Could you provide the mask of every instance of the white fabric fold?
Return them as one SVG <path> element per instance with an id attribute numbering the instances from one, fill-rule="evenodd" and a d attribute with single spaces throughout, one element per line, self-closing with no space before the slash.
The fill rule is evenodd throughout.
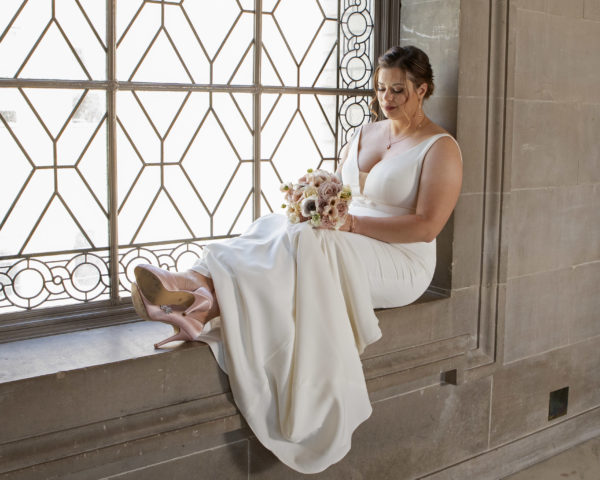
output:
<path id="1" fill-rule="evenodd" d="M 341 459 L 350 448 L 352 431 L 372 413 L 359 355 L 366 346 L 379 338 L 381 334 L 365 282 L 366 274 L 360 262 L 347 260 L 356 256 L 341 232 L 314 229 L 306 223 L 291 226 L 283 215 L 269 215 L 256 221 L 244 236 L 205 247 L 205 263 L 212 277 L 224 321 L 220 324 L 220 334 L 225 348 L 221 350 L 217 341 L 206 338 L 218 358 L 223 358 L 236 403 L 257 438 L 287 465 L 303 473 L 318 473 Z"/>

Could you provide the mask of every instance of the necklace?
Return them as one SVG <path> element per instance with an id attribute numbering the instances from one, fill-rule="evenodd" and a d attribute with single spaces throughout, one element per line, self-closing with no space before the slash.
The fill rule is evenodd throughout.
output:
<path id="1" fill-rule="evenodd" d="M 399 142 L 404 139 L 408 137 L 409 134 L 406 134 L 392 141 L 391 136 L 391 131 L 392 129 L 391 124 L 390 122 L 390 127 L 388 133 L 388 142 L 386 148 L 389 150 L 391 147 L 391 145 Z"/>
<path id="2" fill-rule="evenodd" d="M 390 121 L 390 127 L 388 133 L 388 142 L 386 148 L 387 149 L 389 150 L 393 144 L 397 143 L 408 137 L 411 133 L 407 133 L 400 137 L 395 139 L 392 141 L 391 133 L 392 131 L 392 125 Z M 421 128 L 423 126 L 423 122 L 427 119 L 428 120 L 426 116 L 419 124 L 416 128 L 417 129 Z"/>

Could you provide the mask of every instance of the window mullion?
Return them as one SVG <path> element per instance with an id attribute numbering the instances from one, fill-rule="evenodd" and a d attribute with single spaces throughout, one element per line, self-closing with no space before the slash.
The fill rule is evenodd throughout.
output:
<path id="1" fill-rule="evenodd" d="M 107 72 L 108 86 L 106 94 L 107 108 L 107 134 L 108 210 L 109 256 L 110 298 L 112 304 L 119 304 L 119 272 L 118 211 L 117 180 L 116 133 L 116 90 L 117 86 L 116 75 L 116 0 L 106 0 L 107 16 L 106 28 L 107 46 Z"/>
<path id="2" fill-rule="evenodd" d="M 253 219 L 255 220 L 261 216 L 261 116 L 261 96 L 262 92 L 261 73 L 262 31 L 262 0 L 255 0 L 254 37 L 254 50 L 253 83 L 255 90 L 253 94 L 253 197 Z"/>

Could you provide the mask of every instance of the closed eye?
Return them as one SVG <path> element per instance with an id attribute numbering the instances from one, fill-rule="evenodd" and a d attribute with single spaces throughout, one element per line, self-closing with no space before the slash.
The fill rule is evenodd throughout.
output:
<path id="1" fill-rule="evenodd" d="M 392 93 L 395 94 L 399 94 L 404 92 L 404 90 L 403 88 L 398 90 L 392 89 Z M 379 92 L 385 92 L 386 89 L 384 88 L 377 88 L 376 90 Z"/>

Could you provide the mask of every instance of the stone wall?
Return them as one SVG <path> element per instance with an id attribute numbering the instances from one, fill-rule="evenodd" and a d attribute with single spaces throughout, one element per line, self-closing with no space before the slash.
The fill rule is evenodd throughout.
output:
<path id="1" fill-rule="evenodd" d="M 402 42 L 415 44 L 430 52 L 434 64 L 439 64 L 437 81 L 439 100 L 430 104 L 428 113 L 457 135 L 463 153 L 465 176 L 449 242 L 451 296 L 378 312 L 385 337 L 367 350 L 362 358 L 375 413 L 354 434 L 352 450 L 344 460 L 310 479 L 498 479 L 600 433 L 600 166 L 600 91 L 597 87 L 600 70 L 600 0 L 404 0 Z M 205 345 L 196 344 L 156 354 L 150 344 L 169 330 L 165 325 L 140 324 L 19 342 L 2 347 L 1 361 L 11 363 L 13 370 L 0 369 L 0 410 L 4 424 L 0 432 L 0 478 L 120 478 L 293 479 L 302 477 L 281 464 L 257 442 L 236 411 L 226 381 Z M 567 414 L 549 421 L 549 392 L 569 386 Z M 456 385 L 441 382 L 440 372 L 457 371 Z"/>

